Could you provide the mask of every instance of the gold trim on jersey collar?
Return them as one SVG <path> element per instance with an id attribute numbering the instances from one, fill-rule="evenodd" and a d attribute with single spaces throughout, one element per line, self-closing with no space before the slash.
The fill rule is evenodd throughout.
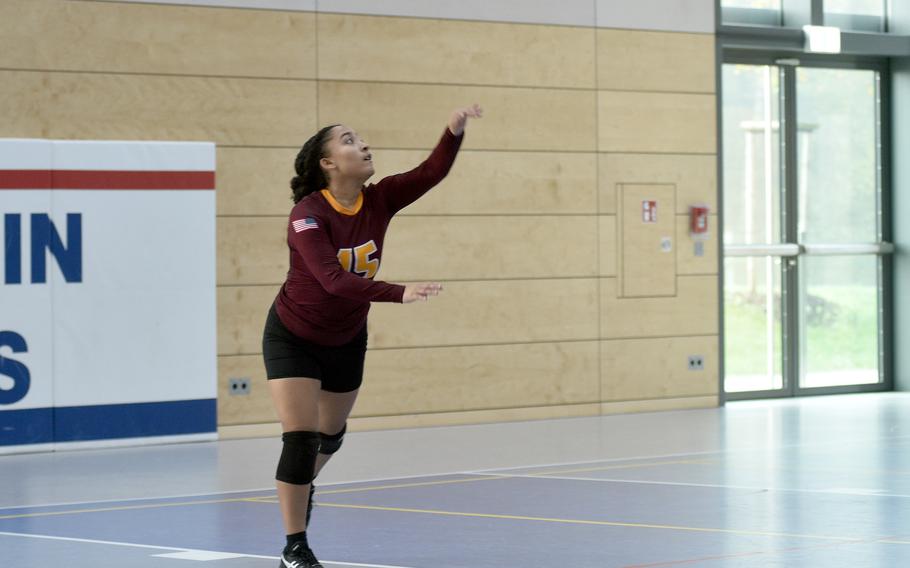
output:
<path id="1" fill-rule="evenodd" d="M 361 191 L 353 208 L 348 208 L 337 201 L 328 189 L 322 189 L 321 193 L 334 210 L 342 214 L 350 216 L 356 215 L 362 207 L 363 203 L 363 192 Z"/>

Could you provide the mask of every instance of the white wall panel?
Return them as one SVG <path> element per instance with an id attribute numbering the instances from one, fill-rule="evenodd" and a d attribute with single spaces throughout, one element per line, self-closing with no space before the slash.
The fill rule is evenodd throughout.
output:
<path id="1" fill-rule="evenodd" d="M 597 0 L 597 27 L 614 28 L 711 33 L 715 33 L 715 0 L 636 0 L 632 2 L 625 0 Z"/>

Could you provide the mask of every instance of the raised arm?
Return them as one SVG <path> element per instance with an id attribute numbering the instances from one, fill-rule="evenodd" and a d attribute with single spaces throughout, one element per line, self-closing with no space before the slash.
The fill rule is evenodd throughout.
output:
<path id="1" fill-rule="evenodd" d="M 453 164 L 462 141 L 467 118 L 478 118 L 482 116 L 482 109 L 476 104 L 469 107 L 455 109 L 450 116 L 447 127 L 435 148 L 427 159 L 411 171 L 387 177 L 378 182 L 375 188 L 385 202 L 390 214 L 394 214 L 415 201 L 445 178 Z"/>

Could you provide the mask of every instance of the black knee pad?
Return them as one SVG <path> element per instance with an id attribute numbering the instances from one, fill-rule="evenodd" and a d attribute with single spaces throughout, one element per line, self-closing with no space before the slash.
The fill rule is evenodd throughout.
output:
<path id="1" fill-rule="evenodd" d="M 320 433 L 321 441 L 319 453 L 329 455 L 336 453 L 340 448 L 343 442 L 343 439 L 346 432 L 346 423 L 341 431 L 333 435 L 329 435 Z"/>
<path id="2" fill-rule="evenodd" d="M 304 485 L 311 483 L 314 477 L 316 459 L 320 444 L 320 436 L 319 432 L 299 431 L 287 432 L 282 435 L 283 447 L 276 473 L 276 479 L 289 484 Z"/>

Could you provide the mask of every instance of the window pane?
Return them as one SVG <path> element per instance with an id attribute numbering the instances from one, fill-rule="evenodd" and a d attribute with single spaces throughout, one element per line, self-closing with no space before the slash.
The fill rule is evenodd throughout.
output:
<path id="1" fill-rule="evenodd" d="M 865 70 L 847 70 L 798 68 L 797 73 L 797 86 L 799 211 L 798 232 L 800 243 L 872 243 L 878 240 L 877 212 L 878 208 L 877 188 L 876 107 L 876 72 Z"/>
<path id="2" fill-rule="evenodd" d="M 879 298 L 877 289 L 879 260 L 877 256 L 810 257 L 801 260 L 800 297 L 800 343 L 802 347 L 800 383 L 803 388 L 856 384 L 879 383 L 879 371 L 878 318 Z"/>
<path id="3" fill-rule="evenodd" d="M 725 244 L 767 244 L 780 242 L 780 209 L 779 194 L 780 190 L 779 111 L 779 72 L 777 67 L 768 66 L 725 64 L 723 68 L 723 114 L 724 238 Z"/>
<path id="4" fill-rule="evenodd" d="M 776 26 L 781 25 L 781 0 L 722 0 L 721 4 L 722 10 L 722 19 L 724 23 Z"/>
<path id="5" fill-rule="evenodd" d="M 726 8 L 728 7 L 741 8 L 760 9 L 781 10 L 781 0 L 722 0 L 722 7 Z"/>
<path id="6" fill-rule="evenodd" d="M 781 339 L 782 334 L 781 317 L 781 267 L 779 258 L 763 257 L 730 257 L 725 260 L 724 279 L 724 367 L 726 392 L 737 392 L 780 389 L 783 385 Z"/>
<path id="7" fill-rule="evenodd" d="M 826 13 L 856 14 L 877 16 L 881 17 L 885 14 L 884 0 L 825 0 L 824 5 Z"/>
<path id="8" fill-rule="evenodd" d="M 824 4 L 826 25 L 855 30 L 866 31 L 884 31 L 885 5 L 883 0 L 825 0 Z"/>

